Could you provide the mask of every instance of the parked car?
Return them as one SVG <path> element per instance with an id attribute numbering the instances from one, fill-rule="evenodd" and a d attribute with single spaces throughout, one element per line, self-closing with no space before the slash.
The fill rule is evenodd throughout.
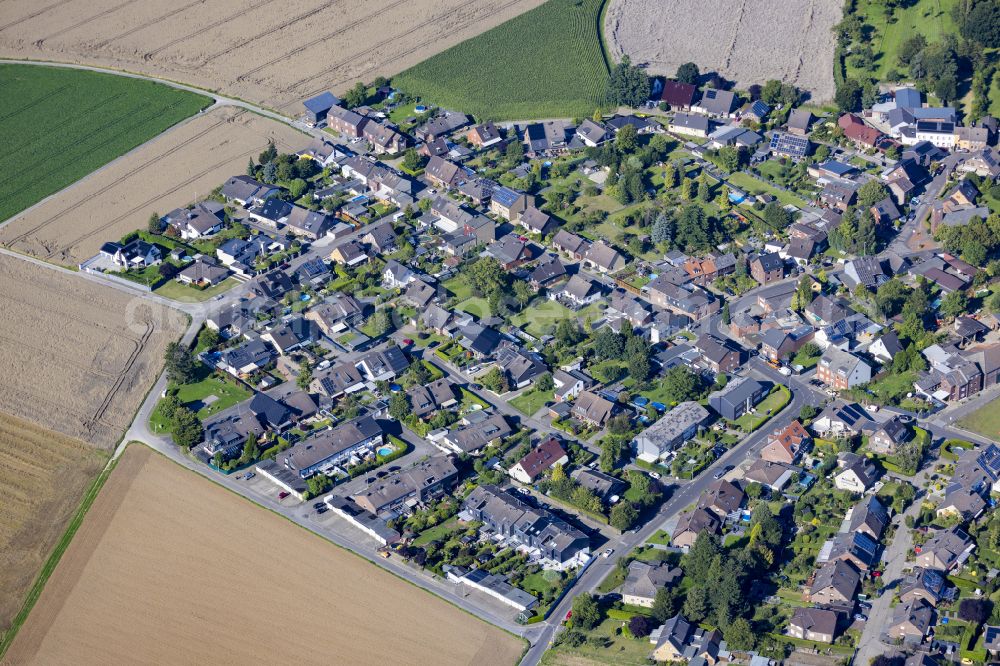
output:
<path id="1" fill-rule="evenodd" d="M 254 472 L 249 472 L 245 475 L 245 479 L 248 480 L 249 480 L 255 477 L 256 476 Z"/>
<path id="2" fill-rule="evenodd" d="M 291 494 L 287 491 L 283 491 L 278 495 L 279 500 L 283 500 Z"/>
<path id="3" fill-rule="evenodd" d="M 610 548 L 606 548 L 600 555 L 604 558 L 608 558 L 614 553 L 614 549 Z"/>
<path id="4" fill-rule="evenodd" d="M 662 477 L 660 474 L 654 471 L 647 472 L 651 478 L 658 480 Z"/>

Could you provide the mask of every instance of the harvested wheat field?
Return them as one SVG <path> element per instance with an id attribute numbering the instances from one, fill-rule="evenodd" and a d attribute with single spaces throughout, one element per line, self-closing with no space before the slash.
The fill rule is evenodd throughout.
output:
<path id="1" fill-rule="evenodd" d="M 128 448 L 102 490 L 6 657 L 13 664 L 227 663 L 232 664 L 308 663 L 318 659 L 346 664 L 514 664 L 522 650 L 522 642 L 230 492 L 135 443 Z"/>
<path id="2" fill-rule="evenodd" d="M 138 406 L 160 373 L 165 345 L 179 338 L 186 327 L 185 317 L 177 311 L 64 272 L 57 271 L 16 258 L 0 254 L 0 367 L 4 368 L 4 378 L 0 385 L 0 410 L 107 449 L 115 445 L 129 425 Z"/>
<path id="3" fill-rule="evenodd" d="M 356 0 L 89 0 L 40 1 L 36 0 L 6 0 L 0 21 L 0 56 L 29 58 L 93 64 L 129 70 L 182 81 L 298 114 L 301 100 L 327 89 L 343 91 L 357 80 L 392 75 L 540 4 L 542 0 Z"/>
<path id="4" fill-rule="evenodd" d="M 217 107 L 150 141 L 101 170 L 13 219 L 0 229 L 0 244 L 48 261 L 75 266 L 96 254 L 103 243 L 119 239 L 129 232 L 145 227 L 149 216 L 155 212 L 161 214 L 204 198 L 231 176 L 244 173 L 249 159 L 258 155 L 273 140 L 281 152 L 301 149 L 310 140 L 306 135 L 282 123 L 233 107 Z"/>
<path id="5" fill-rule="evenodd" d="M 627 53 L 635 64 L 648 63 L 650 73 L 674 76 L 679 65 L 689 61 L 695 62 L 703 72 L 715 71 L 742 87 L 778 79 L 809 91 L 816 100 L 831 100 L 834 93 L 833 67 L 835 42 L 832 27 L 841 20 L 843 2 L 839 0 L 671 0 L 612 0 L 606 14 L 605 29 L 608 46 L 615 58 Z"/>
<path id="6" fill-rule="evenodd" d="M 36 575 L 65 529 L 85 490 L 103 467 L 107 459 L 106 455 L 81 441 L 60 435 L 28 422 L 0 413 L 0 486 L 3 490 L 3 500 L 0 504 L 0 635 L 8 629 Z"/>

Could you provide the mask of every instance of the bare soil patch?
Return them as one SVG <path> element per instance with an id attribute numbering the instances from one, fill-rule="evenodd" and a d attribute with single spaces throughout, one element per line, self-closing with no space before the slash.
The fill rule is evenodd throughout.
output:
<path id="1" fill-rule="evenodd" d="M 66 273 L 7 256 L 0 256 L 0 366 L 5 370 L 0 386 L 0 410 L 106 449 L 115 445 L 130 423 L 137 408 L 161 370 L 163 354 L 167 343 L 178 338 L 187 325 L 179 312 Z"/>
<path id="2" fill-rule="evenodd" d="M 648 63 L 650 73 L 674 76 L 679 65 L 689 61 L 695 62 L 702 71 L 714 71 L 744 87 L 771 79 L 778 79 L 810 92 L 815 100 L 828 101 L 834 96 L 833 59 L 835 44 L 832 28 L 841 19 L 843 3 L 839 0 L 801 0 L 791 3 L 785 0 L 671 0 L 666 3 L 656 0 L 612 0 L 606 14 L 605 31 L 609 49 L 617 60 L 626 52 L 634 63 Z"/>
<path id="3" fill-rule="evenodd" d="M 513 664 L 523 650 L 521 641 L 447 604 L 212 483 L 140 445 L 131 445 L 101 492 L 8 653 L 10 663 L 306 663 L 321 655 L 344 664 Z"/>
<path id="4" fill-rule="evenodd" d="M 65 529 L 85 490 L 106 463 L 106 456 L 85 443 L 42 428 L 29 422 L 0 413 L 0 486 L 3 490 L 3 500 L 0 504 L 0 633 L 6 631 L 21 605 L 36 575 Z"/>
<path id="5" fill-rule="evenodd" d="M 542 0 L 355 0 L 91 0 L 43 1 L 7 0 L 0 24 L 0 55 L 93 64 L 130 70 L 182 81 L 298 113 L 301 100 L 321 90 L 343 91 L 357 80 L 392 75 L 538 5 Z"/>
<path id="6" fill-rule="evenodd" d="M 115 240 L 134 230 L 145 227 L 151 213 L 161 214 L 204 198 L 231 176 L 244 173 L 248 159 L 255 157 L 273 140 L 282 153 L 299 149 L 308 143 L 308 136 L 286 125 L 234 107 L 217 107 L 168 131 L 12 220 L 0 229 L 0 243 L 18 251 L 52 262 L 75 266 L 97 253 L 104 242 Z"/>

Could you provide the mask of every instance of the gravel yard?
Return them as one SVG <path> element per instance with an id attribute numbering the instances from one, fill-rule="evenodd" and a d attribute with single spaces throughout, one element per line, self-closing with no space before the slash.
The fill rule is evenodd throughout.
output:
<path id="1" fill-rule="evenodd" d="M 835 0 L 674 0 L 665 3 L 652 0 L 612 0 L 606 15 L 605 31 L 609 49 L 616 60 L 626 52 L 635 64 L 647 63 L 650 73 L 673 76 L 681 63 L 693 61 L 705 72 L 716 71 L 741 87 L 778 78 L 811 92 L 816 101 L 831 100 L 834 94 L 833 61 L 835 42 L 832 28 L 841 18 L 842 2 Z"/>

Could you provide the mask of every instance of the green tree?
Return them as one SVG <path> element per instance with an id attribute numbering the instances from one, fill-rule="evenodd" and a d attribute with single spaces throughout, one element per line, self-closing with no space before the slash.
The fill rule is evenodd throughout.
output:
<path id="1" fill-rule="evenodd" d="M 812 281 L 810 277 L 804 274 L 799 281 L 792 300 L 792 309 L 797 312 L 801 312 L 812 302 L 814 294 L 812 290 Z"/>
<path id="2" fill-rule="evenodd" d="M 600 623 L 602 617 L 600 607 L 592 594 L 583 593 L 578 595 L 573 599 L 572 606 L 572 618 L 573 626 L 582 630 L 588 631 Z"/>
<path id="3" fill-rule="evenodd" d="M 343 102 L 348 109 L 364 105 L 367 102 L 368 96 L 367 88 L 363 82 L 358 82 L 344 95 Z"/>
<path id="4" fill-rule="evenodd" d="M 555 387 L 554 380 L 551 373 L 543 373 L 535 382 L 535 389 L 544 392 L 548 392 L 554 390 Z"/>
<path id="5" fill-rule="evenodd" d="M 661 386 L 669 401 L 675 403 L 698 399 L 701 395 L 703 390 L 703 383 L 700 377 L 684 365 L 678 365 L 668 371 L 663 378 Z"/>
<path id="6" fill-rule="evenodd" d="M 200 442 L 202 438 L 202 425 L 196 414 L 189 408 L 182 406 L 174 410 L 171 426 L 171 430 L 174 442 L 178 445 L 185 448 L 189 448 Z"/>
<path id="7" fill-rule="evenodd" d="M 673 617 L 676 613 L 677 599 L 673 588 L 668 588 L 662 587 L 657 590 L 651 611 L 654 619 L 660 624 L 664 623 Z"/>
<path id="8" fill-rule="evenodd" d="M 636 127 L 631 124 L 626 124 L 619 130 L 615 136 L 615 147 L 618 152 L 624 154 L 631 154 L 638 148 L 638 133 Z"/>
<path id="9" fill-rule="evenodd" d="M 711 604 L 707 587 L 703 586 L 694 586 L 688 592 L 683 605 L 683 613 L 689 621 L 698 623 L 707 618 L 711 608 Z"/>
<path id="10" fill-rule="evenodd" d="M 872 179 L 864 183 L 857 191 L 857 205 L 862 208 L 868 208 L 888 197 L 888 190 L 882 182 L 876 179 Z"/>
<path id="11" fill-rule="evenodd" d="M 756 644 L 756 639 L 755 634 L 746 618 L 739 617 L 734 620 L 728 626 L 724 627 L 723 634 L 728 646 L 732 649 L 743 651 L 752 650 Z"/>
<path id="12" fill-rule="evenodd" d="M 651 346 L 645 338 L 638 336 L 633 336 L 626 342 L 625 355 L 630 376 L 636 381 L 641 383 L 647 380 L 652 370 L 650 362 L 651 350 Z"/>
<path id="13" fill-rule="evenodd" d="M 181 384 L 192 383 L 198 376 L 198 365 L 190 349 L 176 342 L 172 342 L 167 345 L 165 352 L 165 362 L 168 381 Z"/>
<path id="14" fill-rule="evenodd" d="M 715 558 L 721 553 L 717 538 L 706 531 L 702 531 L 696 538 L 695 542 L 689 550 L 681 559 L 681 567 L 686 575 L 691 577 L 692 581 L 697 584 L 704 584 L 708 579 L 709 571 Z"/>
<path id="15" fill-rule="evenodd" d="M 939 310 L 942 316 L 948 319 L 952 319 L 967 312 L 969 304 L 969 299 L 964 291 L 955 291 L 946 295 L 942 300 Z"/>
<path id="16" fill-rule="evenodd" d="M 723 323 L 727 326 L 731 324 L 731 318 L 730 307 L 728 301 L 723 304 L 722 313 L 722 317 Z"/>
<path id="17" fill-rule="evenodd" d="M 639 514 L 635 507 L 631 502 L 623 500 L 612 507 L 609 519 L 610 525 L 616 529 L 623 532 L 631 528 L 638 519 Z"/>
<path id="18" fill-rule="evenodd" d="M 258 444 L 258 435 L 254 432 L 250 432 L 247 436 L 240 459 L 240 464 L 250 462 L 258 459 L 260 455 L 260 452 Z"/>
<path id="19" fill-rule="evenodd" d="M 834 100 L 840 111 L 851 112 L 859 111 L 861 107 L 862 86 L 856 79 L 848 78 L 841 85 L 837 87 Z"/>
<path id="20" fill-rule="evenodd" d="M 711 189 L 704 171 L 699 177 L 698 182 L 697 195 L 699 200 L 708 203 L 711 199 Z"/>
<path id="21" fill-rule="evenodd" d="M 307 357 L 299 363 L 299 372 L 296 379 L 296 383 L 299 389 L 303 390 L 307 390 L 312 380 L 312 376 L 313 370 L 312 363 Z"/>
<path id="22" fill-rule="evenodd" d="M 522 309 L 534 298 L 535 294 L 530 285 L 530 284 L 523 280 L 518 280 L 513 282 L 512 286 L 514 298 Z"/>
<path id="23" fill-rule="evenodd" d="M 693 85 L 697 85 L 700 78 L 700 71 L 697 65 L 692 62 L 686 62 L 679 66 L 675 77 L 677 81 Z"/>
<path id="24" fill-rule="evenodd" d="M 396 391 L 391 393 L 388 403 L 388 412 L 391 417 L 398 421 L 405 421 L 412 412 L 409 397 L 405 391 Z"/>
<path id="25" fill-rule="evenodd" d="M 402 164 L 403 168 L 412 172 L 413 172 L 424 166 L 424 158 L 413 148 L 410 149 L 406 150 L 403 157 Z"/>
<path id="26" fill-rule="evenodd" d="M 158 213 L 153 212 L 150 216 L 147 223 L 147 229 L 149 233 L 156 234 L 160 234 L 163 230 L 163 226 L 164 226 Z"/>
<path id="27" fill-rule="evenodd" d="M 791 216 L 778 202 L 772 201 L 765 206 L 763 213 L 763 217 L 766 223 L 775 230 L 784 230 L 791 222 Z"/>
<path id="28" fill-rule="evenodd" d="M 486 388 L 498 394 L 506 393 L 509 390 L 507 376 L 505 372 L 498 367 L 495 366 L 481 378 L 480 383 Z"/>
<path id="29" fill-rule="evenodd" d="M 608 103 L 614 105 L 623 105 L 631 107 L 638 107 L 645 103 L 650 97 L 650 80 L 644 70 L 637 66 L 632 66 L 629 58 L 626 54 L 619 63 L 612 70 L 607 86 L 607 95 Z"/>

